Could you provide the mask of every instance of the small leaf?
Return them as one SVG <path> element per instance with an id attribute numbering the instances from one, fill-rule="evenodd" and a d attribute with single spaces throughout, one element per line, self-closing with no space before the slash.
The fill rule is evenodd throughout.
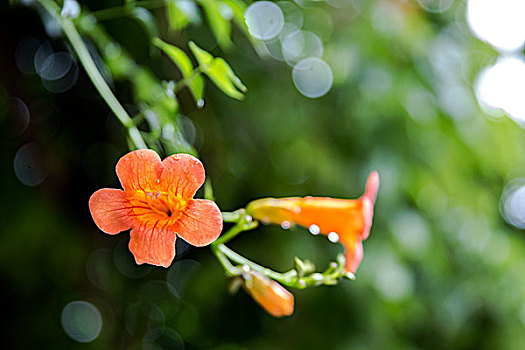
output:
<path id="1" fill-rule="evenodd" d="M 167 154 L 180 153 L 187 153 L 196 156 L 196 151 L 191 144 L 189 144 L 180 131 L 176 130 L 175 126 L 169 123 L 163 126 L 162 131 L 161 142 Z"/>
<path id="2" fill-rule="evenodd" d="M 231 48 L 233 44 L 230 37 L 231 33 L 231 27 L 229 19 L 224 18 L 221 12 L 220 6 L 228 6 L 220 1 L 214 0 L 199 0 L 199 4 L 200 3 L 205 13 L 213 33 L 216 38 L 218 43 L 221 48 L 226 49 Z"/>
<path id="3" fill-rule="evenodd" d="M 204 184 L 204 198 L 210 200 L 214 201 L 215 200 L 214 196 L 213 189 L 211 181 L 209 177 L 207 177 Z"/>
<path id="4" fill-rule="evenodd" d="M 221 70 L 237 88 L 243 92 L 247 92 L 247 88 L 242 82 L 236 75 L 226 61 L 222 58 L 216 58 L 215 61 L 215 66 L 219 66 L 218 67 L 217 69 Z"/>
<path id="5" fill-rule="evenodd" d="M 299 277 L 302 277 L 315 271 L 315 265 L 309 260 L 302 260 L 298 257 L 294 257 L 294 261 L 295 269 L 297 272 Z"/>
<path id="6" fill-rule="evenodd" d="M 167 43 L 163 41 L 159 38 L 154 38 L 153 43 L 156 46 L 166 53 L 168 56 L 175 64 L 181 72 L 184 78 L 188 77 L 192 74 L 193 70 L 193 66 L 189 58 L 184 51 L 177 47 L 173 45 Z"/>
<path id="7" fill-rule="evenodd" d="M 240 100 L 244 98 L 243 92 L 247 92 L 247 89 L 228 64 L 223 58 L 214 58 L 211 54 L 197 46 L 194 42 L 190 42 L 189 46 L 199 64 L 199 67 L 203 73 L 207 75 L 217 87 L 221 89 L 225 94 L 233 98 Z"/>
<path id="8" fill-rule="evenodd" d="M 213 55 L 202 49 L 198 46 L 192 41 L 190 41 L 188 45 L 189 45 L 190 49 L 201 67 L 202 68 L 212 63 L 213 59 L 214 59 Z"/>
<path id="9" fill-rule="evenodd" d="M 246 34 L 248 35 L 249 33 L 248 28 L 246 24 L 244 14 L 246 7 L 246 5 L 242 2 L 238 0 L 223 0 L 223 3 L 228 6 L 232 10 L 233 14 L 233 20 L 238 27 Z"/>
<path id="10" fill-rule="evenodd" d="M 155 19 L 151 12 L 144 8 L 140 7 L 134 7 L 131 11 L 132 17 L 139 21 L 142 26 L 150 37 L 158 37 L 158 31 Z"/>
<path id="11" fill-rule="evenodd" d="M 190 59 L 183 50 L 175 46 L 165 42 L 158 38 L 153 39 L 154 45 L 164 51 L 177 67 L 180 70 L 183 77 L 186 81 L 186 83 L 199 107 L 202 107 L 204 84 L 204 80 L 200 75 L 194 74 L 193 66 Z"/>
<path id="12" fill-rule="evenodd" d="M 167 11 L 166 12 L 170 30 L 178 30 L 182 29 L 187 26 L 190 22 L 189 18 L 185 14 L 178 6 L 176 0 L 166 0 Z"/>
<path id="13" fill-rule="evenodd" d="M 233 98 L 240 100 L 244 98 L 244 93 L 247 89 L 242 83 L 238 77 L 234 74 L 231 68 L 224 59 L 220 58 L 216 58 L 213 63 L 205 73 L 208 75 L 215 85 L 221 89 L 224 93 Z M 238 91 L 239 88 L 242 92 Z"/>

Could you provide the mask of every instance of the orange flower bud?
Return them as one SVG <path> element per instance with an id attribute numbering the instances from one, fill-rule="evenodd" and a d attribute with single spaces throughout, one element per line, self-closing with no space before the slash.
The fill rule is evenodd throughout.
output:
<path id="1" fill-rule="evenodd" d="M 274 317 L 282 317 L 291 315 L 294 310 L 294 295 L 287 290 L 278 283 L 262 274 L 255 271 L 249 271 L 243 275 L 244 284 L 243 285 L 245 289 L 259 305 Z"/>
<path id="2" fill-rule="evenodd" d="M 378 173 L 374 171 L 369 176 L 364 194 L 359 199 L 338 199 L 326 197 L 317 197 L 268 198 L 256 200 L 250 203 L 246 209 L 250 215 L 261 222 L 279 224 L 285 229 L 295 224 L 308 228 L 311 233 L 315 235 L 320 234 L 327 235 L 331 242 L 340 242 L 345 247 L 346 255 L 346 270 L 350 272 L 355 273 L 363 257 L 362 241 L 368 237 L 372 223 L 373 213 L 373 208 L 376 198 L 379 185 L 379 178 Z"/>

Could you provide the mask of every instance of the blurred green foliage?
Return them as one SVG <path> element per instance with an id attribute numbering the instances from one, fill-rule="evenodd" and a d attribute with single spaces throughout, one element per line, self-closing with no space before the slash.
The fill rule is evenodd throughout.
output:
<path id="1" fill-rule="evenodd" d="M 50 19 L 43 15 L 43 27 L 34 8 L 0 6 L 1 83 L 0 102 L 2 185 L 0 252 L 3 309 L 8 321 L 1 334 L 9 348 L 73 348 L 308 349 L 519 349 L 525 347 L 525 248 L 523 232 L 504 223 L 498 208 L 504 185 L 525 172 L 525 132 L 509 119 L 491 117 L 479 109 L 471 86 L 479 70 L 497 57 L 495 51 L 472 36 L 465 22 L 465 2 L 459 1 L 442 14 L 428 13 L 414 1 L 380 0 L 354 0 L 337 9 L 329 5 L 344 2 L 300 1 L 305 27 L 323 39 L 324 59 L 333 67 L 334 85 L 328 95 L 312 101 L 295 90 L 287 64 L 264 56 L 260 46 L 248 37 L 242 13 L 246 4 L 239 1 L 159 1 L 142 4 L 90 0 L 83 3 L 83 12 L 75 22 L 111 87 L 143 132 L 149 146 L 166 152 L 198 152 L 213 183 L 215 200 L 223 210 L 234 210 L 259 197 L 312 195 L 348 198 L 360 196 L 368 171 L 378 169 L 382 180 L 370 239 L 364 242 L 365 256 L 355 281 L 295 292 L 296 312 L 287 319 L 272 319 L 243 292 L 230 296 L 221 267 L 208 250 L 177 246 L 178 259 L 169 270 L 134 266 L 125 235 L 105 237 L 90 220 L 86 202 L 95 188 L 119 186 L 112 170 L 119 156 L 128 151 L 124 131 L 97 95 L 82 69 L 76 86 L 64 93 L 50 93 L 36 74 L 22 74 L 15 66 L 16 48 L 26 36 L 50 41 L 56 49 L 69 50 L 68 44 L 48 37 Z M 294 255 L 309 258 L 322 268 L 341 248 L 298 227 L 288 231 L 265 226 L 238 237 L 230 246 L 258 262 L 284 270 L 292 267 Z M 100 310 L 103 319 L 101 335 L 89 344 L 76 343 L 67 336 L 60 323 L 63 306 L 74 300 L 88 300 Z M 13 163 L 20 146 L 31 142 L 41 146 L 48 177 L 37 187 L 25 187 L 14 174 Z M 242 97 L 236 75 L 248 88 L 243 101 L 233 100 L 209 83 L 204 91 L 190 79 L 190 92 L 174 88 L 203 63 L 198 47 L 223 61 L 204 72 L 230 97 Z M 18 119 L 13 97 L 26 103 L 31 117 L 28 127 L 15 133 Z M 220 6 L 227 4 L 232 11 L 231 21 L 221 17 Z M 206 102 L 201 109 L 195 105 L 202 93 Z M 184 12 L 183 3 L 197 10 Z M 154 45 L 160 46 L 169 56 L 162 55 Z M 189 41 L 196 43 L 189 53 Z"/>

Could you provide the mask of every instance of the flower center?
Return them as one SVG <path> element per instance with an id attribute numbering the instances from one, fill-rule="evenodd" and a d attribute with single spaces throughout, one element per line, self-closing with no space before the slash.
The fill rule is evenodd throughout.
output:
<path id="1" fill-rule="evenodd" d="M 144 212 L 140 213 L 149 216 L 152 214 L 157 215 L 157 219 L 171 219 L 175 220 L 179 219 L 187 205 L 187 201 L 184 199 L 171 193 L 159 191 L 137 191 L 133 197 L 133 201 L 138 205 L 145 209 L 144 207 L 149 207 L 150 210 L 149 214 Z"/>

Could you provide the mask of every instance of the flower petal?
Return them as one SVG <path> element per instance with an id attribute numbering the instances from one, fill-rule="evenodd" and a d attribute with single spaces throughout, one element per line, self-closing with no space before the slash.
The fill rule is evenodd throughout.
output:
<path id="1" fill-rule="evenodd" d="M 116 189 L 100 189 L 91 196 L 89 200 L 89 206 L 91 213 L 96 225 L 104 232 L 110 234 L 115 234 L 130 229 L 133 223 L 133 220 L 130 214 L 129 204 L 124 191 Z"/>
<path id="2" fill-rule="evenodd" d="M 346 260 L 346 270 L 355 274 L 358 268 L 363 257 L 363 248 L 362 241 L 358 239 L 353 241 L 351 240 L 344 241 L 341 243 L 345 246 Z"/>
<path id="3" fill-rule="evenodd" d="M 188 154 L 175 154 L 166 158 L 162 162 L 164 168 L 162 172 L 160 180 L 162 186 L 171 191 L 176 195 L 180 196 L 187 199 L 191 199 L 204 182 L 205 178 L 205 172 L 202 163 L 196 158 Z"/>
<path id="4" fill-rule="evenodd" d="M 370 173 L 366 184 L 365 191 L 363 196 L 369 198 L 373 204 L 375 203 L 379 186 L 380 183 L 379 176 L 377 172 L 378 171 L 374 171 Z"/>
<path id="5" fill-rule="evenodd" d="M 173 225 L 171 227 L 180 237 L 193 246 L 204 246 L 209 244 L 216 240 L 222 231 L 223 222 L 221 213 L 215 202 L 208 200 L 196 199 L 189 202 L 181 218 Z"/>
<path id="6" fill-rule="evenodd" d="M 374 205 L 372 201 L 369 197 L 365 196 L 362 199 L 362 212 L 364 225 L 360 237 L 364 240 L 368 238 L 372 224 L 374 211 Z"/>
<path id="7" fill-rule="evenodd" d="M 121 157 L 116 166 L 116 172 L 124 190 L 147 190 L 155 187 L 162 171 L 162 163 L 160 158 L 155 151 L 148 149 L 140 149 L 131 152 Z"/>
<path id="8" fill-rule="evenodd" d="M 165 267 L 169 267 L 175 256 L 175 244 L 176 236 L 174 232 L 166 229 L 166 225 L 163 225 L 156 221 L 153 225 L 149 224 L 143 224 L 133 228 L 130 233 L 130 237 L 129 248 L 135 258 L 137 264 L 141 264 L 145 263 Z"/>

